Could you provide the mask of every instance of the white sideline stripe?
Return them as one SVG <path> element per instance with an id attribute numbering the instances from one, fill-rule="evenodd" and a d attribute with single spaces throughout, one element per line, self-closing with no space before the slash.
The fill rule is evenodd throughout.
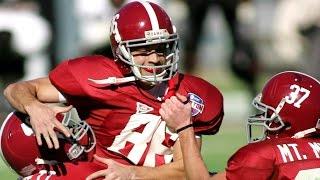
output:
<path id="1" fill-rule="evenodd" d="M 139 1 L 145 8 L 149 16 L 152 26 L 152 30 L 159 30 L 159 23 L 157 19 L 157 17 L 154 10 L 153 9 L 151 5 L 147 2 L 143 1 Z"/>

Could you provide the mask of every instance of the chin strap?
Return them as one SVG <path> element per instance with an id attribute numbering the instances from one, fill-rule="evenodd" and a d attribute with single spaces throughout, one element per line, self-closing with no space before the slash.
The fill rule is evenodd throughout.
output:
<path id="1" fill-rule="evenodd" d="M 129 82 L 135 81 L 137 80 L 136 77 L 132 76 L 130 76 L 128 77 L 119 78 L 115 77 L 109 77 L 105 79 L 99 79 L 99 80 L 88 78 L 89 84 L 89 85 L 100 88 L 105 87 L 112 85 L 116 85 Z"/>
<path id="2" fill-rule="evenodd" d="M 318 132 L 319 134 L 320 129 L 316 128 L 309 128 L 311 129 L 306 129 L 306 130 L 295 133 L 292 137 L 293 138 L 297 139 L 309 136 L 313 134 L 313 133 L 317 133 Z"/>
<path id="3" fill-rule="evenodd" d="M 109 77 L 105 79 L 96 79 L 88 78 L 88 84 L 94 87 L 98 88 L 102 88 L 107 87 L 111 85 L 117 85 L 130 82 L 136 81 L 138 79 L 134 76 L 131 76 L 127 77 L 120 78 L 114 77 Z M 175 95 L 176 92 L 178 87 L 176 85 L 175 81 L 172 79 L 171 78 L 168 82 L 168 87 L 165 93 L 164 97 L 160 98 L 161 101 L 169 98 L 174 95 Z"/>
<path id="4" fill-rule="evenodd" d="M 297 138 L 295 139 L 301 138 L 312 135 L 315 133 L 319 133 L 320 135 L 320 119 L 318 119 L 317 123 L 315 128 L 312 128 L 305 130 L 295 133 L 294 137 L 293 135 L 292 138 Z"/>

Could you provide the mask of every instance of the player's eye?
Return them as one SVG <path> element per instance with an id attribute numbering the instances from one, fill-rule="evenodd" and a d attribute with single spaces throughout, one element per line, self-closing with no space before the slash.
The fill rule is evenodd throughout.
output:
<path id="1" fill-rule="evenodd" d="M 150 54 L 155 52 L 156 54 L 161 55 L 168 55 L 170 52 L 170 45 L 167 43 L 162 43 L 164 44 L 159 44 L 146 46 L 142 48 L 141 47 L 131 48 L 131 54 L 134 56 L 146 56 Z"/>
<path id="2" fill-rule="evenodd" d="M 144 56 L 148 55 L 149 52 L 144 50 L 140 50 L 136 51 L 132 51 L 131 54 L 134 56 Z"/>
<path id="3" fill-rule="evenodd" d="M 167 55 L 171 53 L 171 47 L 169 43 L 166 43 L 158 45 L 156 49 L 155 48 L 156 52 L 156 53 L 163 55 Z"/>

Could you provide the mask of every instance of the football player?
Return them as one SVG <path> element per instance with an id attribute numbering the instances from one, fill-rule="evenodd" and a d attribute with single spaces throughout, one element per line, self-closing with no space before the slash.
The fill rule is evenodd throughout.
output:
<path id="1" fill-rule="evenodd" d="M 178 46 L 179 38 L 175 28 L 166 12 L 155 3 L 141 1 L 125 4 L 113 17 L 110 30 L 110 38 L 114 59 L 110 59 L 99 55 L 81 57 L 64 61 L 49 73 L 48 77 L 10 84 L 4 91 L 5 96 L 11 105 L 19 111 L 30 115 L 30 123 L 39 146 L 46 145 L 50 148 L 59 149 L 60 145 L 56 133 L 58 131 L 67 137 L 71 136 L 69 130 L 56 119 L 56 111 L 45 105 L 46 102 L 64 102 L 76 108 L 81 119 L 86 121 L 94 131 L 96 139 L 95 153 L 96 155 L 94 161 L 63 162 L 59 164 L 59 168 L 51 168 L 48 174 L 43 171 L 31 174 L 31 178 L 46 178 L 83 179 L 94 172 L 94 177 L 104 176 L 105 179 L 116 178 L 115 169 L 100 162 L 102 158 L 111 159 L 120 164 L 134 165 L 134 170 L 124 172 L 129 173 L 124 179 L 136 178 L 159 179 L 184 177 L 183 161 L 177 134 L 168 129 L 159 112 L 161 105 L 164 101 L 177 93 L 187 97 L 192 106 L 192 113 L 194 129 L 197 134 L 215 134 L 219 129 L 223 116 L 223 97 L 217 88 L 201 78 L 182 74 L 178 72 L 179 51 Z M 61 112 L 66 111 L 72 107 L 66 106 Z M 199 135 L 197 141 L 200 147 L 201 139 Z M 101 174 L 107 168 L 109 173 Z"/>
<path id="2" fill-rule="evenodd" d="M 195 141 L 194 134 L 195 129 L 191 127 L 193 123 L 190 113 L 191 105 L 180 103 L 187 98 L 180 95 L 166 100 L 161 106 L 160 113 L 168 126 L 176 130 L 179 135 L 179 139 L 182 150 L 185 169 L 188 179 L 316 179 L 320 177 L 320 140 L 319 136 L 320 124 L 320 108 L 319 104 L 320 98 L 320 82 L 314 78 L 304 73 L 293 71 L 287 71 L 274 75 L 264 86 L 261 93 L 253 101 L 253 106 L 262 113 L 249 117 L 247 123 L 247 131 L 249 144 L 239 149 L 229 160 L 227 166 L 226 171 L 210 177 L 202 158 Z M 262 130 L 260 135 L 257 130 Z M 179 117 L 175 116 L 179 113 Z"/>

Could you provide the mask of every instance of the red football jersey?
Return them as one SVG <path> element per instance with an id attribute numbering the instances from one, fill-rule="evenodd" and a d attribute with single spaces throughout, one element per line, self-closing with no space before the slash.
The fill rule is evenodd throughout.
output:
<path id="1" fill-rule="evenodd" d="M 227 179 L 250 179 L 254 180 L 273 179 L 311 179 L 320 178 L 320 138 L 304 138 L 300 139 L 288 138 L 275 138 L 277 139 L 267 140 L 260 142 L 249 144 L 240 149 L 229 159 L 227 168 L 226 169 L 226 175 Z"/>
<path id="2" fill-rule="evenodd" d="M 172 158 L 171 148 L 178 137 L 177 134 L 170 132 L 165 123 L 159 114 L 159 109 L 164 99 L 154 97 L 136 85 L 136 82 L 131 82 L 118 85 L 112 85 L 104 87 L 98 87 L 93 84 L 87 79 L 105 79 L 109 77 L 123 78 L 124 77 L 113 60 L 100 56 L 87 56 L 80 58 L 66 61 L 62 63 L 49 73 L 49 78 L 52 83 L 78 111 L 80 117 L 88 122 L 94 130 L 97 138 L 97 154 L 103 157 L 112 158 L 122 163 L 149 166 L 156 166 L 171 162 Z M 223 116 L 223 99 L 221 94 L 218 89 L 209 83 L 197 77 L 180 74 L 178 74 L 168 82 L 169 86 L 168 94 L 176 92 L 189 97 L 192 102 L 192 113 L 196 132 L 200 134 L 215 134 L 219 129 Z"/>

